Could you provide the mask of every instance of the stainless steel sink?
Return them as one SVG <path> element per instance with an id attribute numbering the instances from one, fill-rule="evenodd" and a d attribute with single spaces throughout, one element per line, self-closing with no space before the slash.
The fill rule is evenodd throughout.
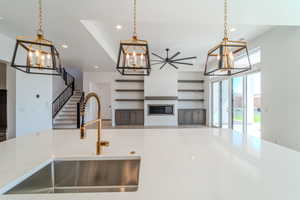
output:
<path id="1" fill-rule="evenodd" d="M 140 158 L 138 157 L 132 159 L 102 160 L 55 160 L 26 179 L 22 182 L 11 189 L 4 194 L 27 194 L 50 193 L 73 193 L 96 192 L 132 192 L 137 191 L 139 180 Z"/>

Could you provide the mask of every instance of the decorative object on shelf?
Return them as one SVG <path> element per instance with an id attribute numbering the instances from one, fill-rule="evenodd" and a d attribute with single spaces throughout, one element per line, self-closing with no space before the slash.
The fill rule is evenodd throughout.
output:
<path id="1" fill-rule="evenodd" d="M 193 57 L 189 57 L 177 59 L 174 59 L 181 53 L 179 52 L 175 53 L 175 54 L 170 57 L 169 58 L 169 53 L 170 49 L 168 48 L 166 48 L 166 58 L 162 58 L 164 57 L 158 55 L 154 53 L 151 54 L 155 56 L 159 59 L 157 60 L 150 60 L 157 63 L 153 63 L 152 65 L 162 64 L 163 65 L 159 68 L 162 69 L 167 63 L 176 69 L 178 69 L 177 64 L 186 65 L 190 65 L 190 66 L 194 65 L 193 63 L 189 63 L 183 62 L 181 61 L 194 59 L 198 58 L 194 56 Z"/>
<path id="2" fill-rule="evenodd" d="M 23 72 L 31 74 L 52 75 L 61 75 L 61 63 L 58 51 L 57 50 L 52 42 L 44 38 L 44 32 L 42 28 L 42 4 L 41 0 L 38 0 L 38 5 L 39 9 L 38 14 L 39 27 L 38 28 L 36 37 L 31 39 L 28 37 L 22 37 L 24 36 L 17 37 L 16 43 L 11 64 L 11 66 Z"/>
<path id="3" fill-rule="evenodd" d="M 149 56 L 148 42 L 146 40 L 142 40 L 138 39 L 137 33 L 136 22 L 136 0 L 132 0 L 134 1 L 133 28 L 133 35 L 131 39 L 127 40 L 122 40 L 120 43 L 119 53 L 118 57 L 117 66 L 117 71 L 118 71 L 123 75 L 143 76 L 147 76 L 150 75 L 151 69 L 150 61 Z"/>
<path id="4" fill-rule="evenodd" d="M 227 0 L 224 0 L 224 37 L 222 42 L 215 47 L 208 51 L 207 60 L 206 60 L 204 76 L 229 76 L 244 72 L 250 70 L 251 66 L 250 59 L 247 47 L 247 42 L 243 41 L 233 41 L 229 40 L 228 35 L 228 11 L 227 7 L 228 5 Z M 238 59 L 245 56 L 248 58 L 244 61 L 240 63 Z"/>

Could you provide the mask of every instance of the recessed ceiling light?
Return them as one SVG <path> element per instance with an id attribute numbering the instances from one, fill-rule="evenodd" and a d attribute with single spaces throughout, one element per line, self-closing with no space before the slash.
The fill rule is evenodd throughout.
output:
<path id="1" fill-rule="evenodd" d="M 99 69 L 100 67 L 96 65 L 94 67 L 95 69 Z"/>
<path id="2" fill-rule="evenodd" d="M 232 32 L 234 32 L 238 29 L 234 28 L 231 28 L 230 31 Z"/>
<path id="3" fill-rule="evenodd" d="M 122 25 L 118 25 L 120 24 L 116 25 L 115 27 L 117 30 L 121 30 L 122 29 Z"/>
<path id="4" fill-rule="evenodd" d="M 66 48 L 64 49 L 68 48 L 68 45 L 64 44 L 63 43 L 62 48 Z"/>

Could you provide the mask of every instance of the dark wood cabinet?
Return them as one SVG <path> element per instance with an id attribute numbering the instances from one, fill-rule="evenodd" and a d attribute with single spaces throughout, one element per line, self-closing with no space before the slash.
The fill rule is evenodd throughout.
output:
<path id="1" fill-rule="evenodd" d="M 178 109 L 178 124 L 181 125 L 205 125 L 206 123 L 206 110 L 204 109 Z"/>
<path id="2" fill-rule="evenodd" d="M 118 125 L 144 125 L 144 110 L 142 109 L 118 109 L 120 110 L 115 110 L 115 124 Z"/>
<path id="3" fill-rule="evenodd" d="M 6 139 L 7 120 L 7 91 L 5 90 L 0 90 L 0 141 L 2 141 Z"/>

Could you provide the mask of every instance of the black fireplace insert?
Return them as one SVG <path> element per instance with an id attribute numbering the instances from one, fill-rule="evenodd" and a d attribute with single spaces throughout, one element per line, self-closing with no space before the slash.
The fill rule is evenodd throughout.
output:
<path id="1" fill-rule="evenodd" d="M 174 115 L 174 105 L 148 105 L 148 115 Z"/>

